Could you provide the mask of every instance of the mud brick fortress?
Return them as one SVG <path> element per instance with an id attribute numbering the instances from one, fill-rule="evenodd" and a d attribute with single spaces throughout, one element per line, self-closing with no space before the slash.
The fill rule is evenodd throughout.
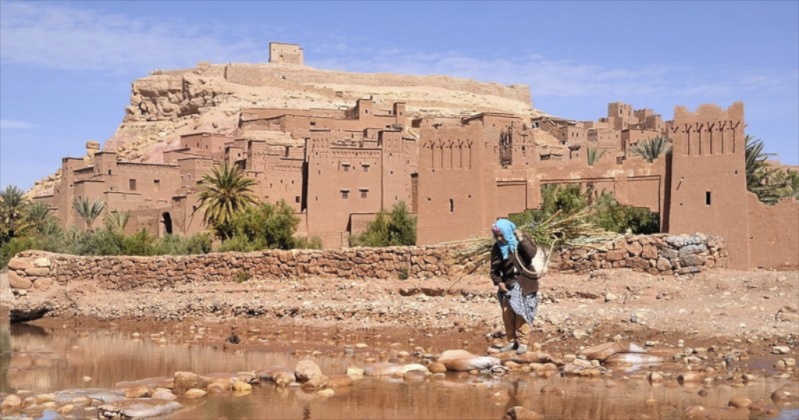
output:
<path id="1" fill-rule="evenodd" d="M 699 232 L 721 236 L 727 243 L 730 267 L 741 269 L 799 267 L 799 203 L 790 199 L 773 206 L 762 205 L 746 188 L 743 103 L 734 103 L 726 109 L 706 104 L 693 111 L 677 106 L 673 121 L 665 121 L 651 109 L 636 110 L 624 103 L 609 103 L 606 116 L 595 121 L 575 121 L 546 116 L 533 117 L 508 113 L 484 112 L 456 117 L 408 114 L 405 102 L 398 101 L 384 106 L 367 97 L 355 100 L 348 109 L 239 108 L 236 135 L 202 132 L 181 135 L 179 144 L 163 152 L 162 164 L 119 160 L 115 151 L 97 151 L 90 161 L 69 157 L 62 159 L 62 177 L 50 194 L 35 198 L 53 206 L 64 225 L 82 225 L 72 206 L 74 197 L 105 201 L 107 211 L 128 211 L 131 215 L 128 232 L 144 228 L 157 235 L 195 233 L 204 230 L 200 211 L 195 214 L 204 176 L 222 161 L 239 167 L 256 182 L 254 193 L 262 202 L 286 201 L 301 219 L 298 235 L 320 236 L 326 249 L 346 247 L 349 235 L 360 233 L 381 209 L 390 210 L 395 203 L 405 202 L 418 219 L 418 246 L 488 235 L 491 223 L 498 217 L 539 207 L 543 184 L 577 184 L 611 192 L 620 203 L 647 208 L 659 214 L 662 232 L 675 234 Z M 632 145 L 661 135 L 672 141 L 672 153 L 649 162 L 629 152 Z M 303 66 L 303 50 L 295 45 L 271 43 L 270 62 L 284 66 Z M 591 148 L 605 152 L 597 162 L 589 165 L 587 155 Z"/>

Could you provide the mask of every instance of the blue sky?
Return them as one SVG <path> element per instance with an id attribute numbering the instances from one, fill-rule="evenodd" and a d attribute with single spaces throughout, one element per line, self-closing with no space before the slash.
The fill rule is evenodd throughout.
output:
<path id="1" fill-rule="evenodd" d="M 570 119 L 594 120 L 605 115 L 608 101 L 624 101 L 638 108 L 651 108 L 671 120 L 674 106 L 681 105 L 693 109 L 705 102 L 725 106 L 744 100 L 748 134 L 764 139 L 767 150 L 786 163 L 799 164 L 799 1 L 622 2 L 291 2 L 32 2 L 0 1 L 0 6 L 0 189 L 12 184 L 28 190 L 35 181 L 55 172 L 62 156 L 83 156 L 86 140 L 106 141 L 121 122 L 129 99 L 131 82 L 157 69 L 191 68 L 198 62 L 266 62 L 269 41 L 297 43 L 304 47 L 307 66 L 348 71 L 451 75 L 507 84 L 528 84 L 535 108 Z"/>

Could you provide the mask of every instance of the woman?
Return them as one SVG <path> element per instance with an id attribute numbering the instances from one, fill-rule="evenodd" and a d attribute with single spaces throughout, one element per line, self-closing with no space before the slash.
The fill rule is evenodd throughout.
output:
<path id="1" fill-rule="evenodd" d="M 525 267 L 529 267 L 530 263 L 536 252 L 536 246 L 530 238 L 522 234 L 517 237 L 515 224 L 507 219 L 500 219 L 491 227 L 496 241 L 491 252 L 491 277 L 493 282 L 498 288 L 498 297 L 502 311 L 503 321 L 509 342 L 500 352 L 515 350 L 517 354 L 523 354 L 527 352 L 531 327 L 537 311 L 538 303 L 537 293 L 539 286 L 538 279 L 533 277 Z"/>

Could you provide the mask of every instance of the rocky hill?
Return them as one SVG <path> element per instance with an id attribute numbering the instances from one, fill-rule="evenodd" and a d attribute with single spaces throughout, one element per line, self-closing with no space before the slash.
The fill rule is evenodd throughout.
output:
<path id="1" fill-rule="evenodd" d="M 191 69 L 155 72 L 132 83 L 131 102 L 126 109 L 126 116 L 115 133 L 101 148 L 105 151 L 117 151 L 119 159 L 146 162 L 163 162 L 163 151 L 173 148 L 178 142 L 181 135 L 201 131 L 237 135 L 239 114 L 242 108 L 339 109 L 351 107 L 358 98 L 373 97 L 376 107 L 389 109 L 394 101 L 405 101 L 409 116 L 457 116 L 483 112 L 502 112 L 525 116 L 536 116 L 544 114 L 533 108 L 529 88 L 525 85 L 502 85 L 446 76 L 424 76 L 375 73 L 356 73 L 320 70 L 300 65 L 271 63 L 259 64 L 211 64 L 203 62 Z M 28 194 L 34 196 L 50 193 L 54 183 L 60 176 L 59 172 L 39 182 Z M 98 149 L 98 143 L 88 142 L 87 147 L 87 162 Z"/>

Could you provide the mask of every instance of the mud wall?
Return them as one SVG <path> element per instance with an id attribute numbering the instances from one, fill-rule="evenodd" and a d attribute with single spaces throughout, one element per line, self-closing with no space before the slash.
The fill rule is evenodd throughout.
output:
<path id="1" fill-rule="evenodd" d="M 463 267 L 454 263 L 457 252 L 457 247 L 424 247 L 355 248 L 340 250 L 275 250 L 247 253 L 215 253 L 202 255 L 141 257 L 125 256 L 75 256 L 27 250 L 14 257 L 9 264 L 9 283 L 16 294 L 26 294 L 30 291 L 45 290 L 56 283 L 65 286 L 72 281 L 93 281 L 96 287 L 118 290 L 171 287 L 177 284 L 243 281 L 252 278 L 364 278 L 385 279 L 426 278 L 437 276 L 458 278 L 464 271 Z M 589 252 L 583 249 L 565 250 L 552 256 L 550 268 L 554 271 L 573 272 L 586 272 L 597 269 L 626 267 L 655 274 L 692 274 L 723 264 L 726 251 L 723 241 L 719 238 L 698 234 L 677 236 L 669 235 L 637 236 L 624 237 L 607 245 L 608 251 Z M 479 267 L 478 273 L 488 270 Z"/>
<path id="2" fill-rule="evenodd" d="M 754 194 L 747 192 L 748 205 L 750 260 L 750 268 L 783 269 L 796 269 L 799 265 L 799 202 L 794 199 L 786 199 L 773 206 L 766 205 L 760 202 Z"/>

